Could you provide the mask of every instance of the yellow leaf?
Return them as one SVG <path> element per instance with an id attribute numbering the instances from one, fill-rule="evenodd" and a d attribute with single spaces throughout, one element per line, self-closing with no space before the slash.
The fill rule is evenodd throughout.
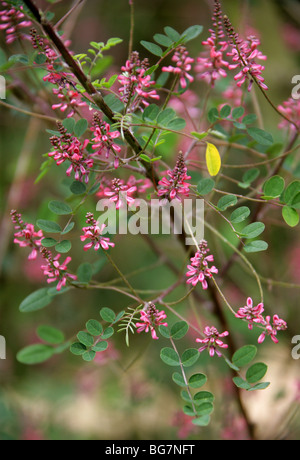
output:
<path id="1" fill-rule="evenodd" d="M 221 166 L 221 158 L 218 150 L 215 145 L 208 143 L 207 142 L 206 159 L 206 163 L 208 171 L 211 176 L 215 176 L 219 173 Z"/>

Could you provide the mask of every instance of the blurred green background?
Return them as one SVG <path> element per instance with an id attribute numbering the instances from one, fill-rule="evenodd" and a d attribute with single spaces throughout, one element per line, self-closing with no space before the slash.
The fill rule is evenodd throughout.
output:
<path id="1" fill-rule="evenodd" d="M 100 307 L 108 306 L 118 312 L 131 305 L 129 299 L 115 292 L 100 290 L 88 292 L 73 291 L 57 297 L 49 307 L 37 313 L 24 315 L 18 309 L 22 299 L 45 284 L 38 264 L 27 260 L 27 251 L 13 245 L 13 227 L 8 213 L 15 207 L 28 222 L 55 217 L 48 210 L 48 200 L 68 198 L 68 182 L 63 169 L 52 168 L 42 181 L 35 185 L 44 154 L 50 150 L 49 136 L 45 130 L 53 126 L 1 106 L 0 114 L 1 196 L 0 270 L 0 334 L 6 338 L 7 359 L 0 362 L 0 439 L 174 439 L 190 437 L 194 439 L 237 439 L 245 437 L 245 428 L 238 414 L 228 370 L 217 358 L 210 360 L 203 354 L 198 365 L 209 377 L 208 389 L 216 394 L 216 407 L 210 428 L 194 428 L 180 411 L 182 404 L 178 389 L 171 380 L 172 370 L 163 365 L 159 357 L 160 347 L 169 345 L 165 339 L 154 342 L 145 334 L 131 339 L 131 347 L 127 350 L 122 333 L 115 335 L 108 350 L 92 364 L 87 364 L 67 351 L 42 365 L 27 367 L 16 362 L 16 353 L 22 348 L 37 341 L 36 328 L 42 324 L 59 327 L 69 339 L 83 328 L 88 318 L 99 318 Z M 272 314 L 277 313 L 288 322 L 289 330 L 281 336 L 280 345 L 272 346 L 268 340 L 261 348 L 259 358 L 268 364 L 271 387 L 264 392 L 246 395 L 245 403 L 261 438 L 285 437 L 289 439 L 299 439 L 300 425 L 295 413 L 300 363 L 291 358 L 291 338 L 300 333 L 299 304 L 299 290 L 265 285 L 267 310 Z M 253 0 L 249 1 L 223 0 L 223 9 L 240 31 L 247 24 L 259 31 L 263 51 L 268 57 L 265 76 L 270 88 L 269 95 L 276 105 L 290 97 L 292 76 L 300 73 L 300 3 L 296 1 Z M 128 0 L 87 0 L 80 11 L 72 16 L 65 29 L 71 33 L 72 47 L 76 53 L 85 52 L 91 41 L 105 41 L 111 37 L 121 37 L 124 42 L 112 50 L 112 69 L 117 73 L 127 58 L 130 14 Z M 167 25 L 181 32 L 191 25 L 204 24 L 203 39 L 207 37 L 212 10 L 210 0 L 187 0 L 183 2 L 171 0 L 136 0 L 134 49 L 147 56 L 139 40 L 150 40 Z M 289 229 L 275 217 L 269 216 L 269 227 L 264 238 L 271 244 L 267 254 L 251 256 L 250 260 L 264 277 L 300 284 L 300 251 L 299 228 Z M 112 256 L 125 274 L 154 264 L 159 260 L 142 237 L 117 236 Z M 223 284 L 225 293 L 235 306 L 241 306 L 248 295 L 255 297 L 257 288 L 251 276 L 236 263 Z M 176 280 L 175 275 L 162 264 L 129 279 L 140 290 L 158 290 L 166 288 Z M 285 142 L 286 134 L 277 130 L 278 117 L 258 94 L 266 129 L 271 131 L 276 141 Z M 158 237 L 157 242 L 180 270 L 185 260 L 181 247 L 172 239 Z M 256 333 L 249 333 L 244 325 L 228 316 L 237 344 L 256 343 Z M 20 101 L 16 96 L 16 91 L 8 92 L 7 102 L 26 109 L 29 95 L 21 91 L 28 81 L 24 72 L 20 71 L 13 78 L 20 81 Z M 97 262 L 100 256 L 83 253 L 78 242 L 79 231 L 72 233 L 73 251 L 72 269 L 84 261 Z M 215 252 L 217 267 L 226 262 L 227 251 L 211 236 L 210 244 Z M 195 307 L 201 317 L 213 322 L 209 298 L 200 305 L 195 302 Z M 104 264 L 96 279 L 103 281 L 115 278 L 117 273 Z M 83 223 L 86 211 L 95 211 L 96 201 L 92 197 L 78 216 L 78 230 Z M 196 320 L 188 302 L 175 307 L 192 322 Z M 1 33 L 0 45 L 6 56 L 20 52 L 17 45 L 7 46 Z M 55 9 L 57 18 L 64 14 L 72 1 L 57 1 Z M 195 58 L 201 50 L 201 39 L 189 44 L 190 54 Z M 175 291 L 168 299 L 175 300 L 184 295 L 184 287 Z M 194 335 L 190 333 L 181 346 L 194 346 Z M 205 88 L 196 82 L 194 88 L 202 98 Z M 218 230 L 226 234 L 227 230 L 220 221 Z M 219 93 L 215 91 L 215 100 L 219 103 Z"/>

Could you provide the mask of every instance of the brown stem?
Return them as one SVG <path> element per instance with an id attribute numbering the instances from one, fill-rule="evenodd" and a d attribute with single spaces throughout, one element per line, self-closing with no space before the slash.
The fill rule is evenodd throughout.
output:
<path id="1" fill-rule="evenodd" d="M 111 122 L 115 122 L 114 118 L 115 114 L 105 102 L 100 92 L 99 93 L 74 59 L 50 23 L 46 20 L 44 16 L 38 9 L 32 0 L 24 0 L 24 2 L 32 13 L 37 21 L 43 29 L 45 33 L 53 43 L 61 55 L 63 59 L 72 71 L 76 78 L 86 91 L 92 98 L 95 103 L 103 113 Z M 143 150 L 139 143 L 129 130 L 127 128 L 124 132 L 124 138 L 136 154 L 139 155 Z M 147 173 L 147 177 L 157 184 L 159 180 L 157 175 L 153 169 L 153 165 L 142 160 L 140 160 Z"/>

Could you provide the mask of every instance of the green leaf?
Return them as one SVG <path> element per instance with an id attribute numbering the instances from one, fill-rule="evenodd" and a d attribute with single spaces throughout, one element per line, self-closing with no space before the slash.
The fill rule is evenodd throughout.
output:
<path id="1" fill-rule="evenodd" d="M 227 118 L 231 113 L 231 107 L 228 105 L 226 105 L 222 107 L 220 111 L 220 117 L 223 118 Z"/>
<path id="2" fill-rule="evenodd" d="M 200 388 L 207 382 L 207 378 L 206 375 L 199 373 L 198 373 L 191 376 L 188 382 L 189 386 L 190 387 L 195 389 L 196 388 Z"/>
<path id="3" fill-rule="evenodd" d="M 105 321 L 109 323 L 113 323 L 115 320 L 116 316 L 114 311 L 109 308 L 105 307 L 101 309 L 100 314 L 101 318 Z"/>
<path id="4" fill-rule="evenodd" d="M 80 331 L 77 335 L 77 337 L 80 343 L 81 343 L 87 347 L 89 347 L 93 346 L 94 342 L 94 339 L 92 335 L 91 334 L 84 331 Z"/>
<path id="5" fill-rule="evenodd" d="M 235 385 L 239 388 L 247 390 L 251 389 L 251 385 L 246 381 L 240 377 L 235 377 L 232 379 Z"/>
<path id="6" fill-rule="evenodd" d="M 177 131 L 180 131 L 186 127 L 186 121 L 182 118 L 176 118 L 172 120 L 167 124 L 167 128 Z"/>
<path id="7" fill-rule="evenodd" d="M 88 127 L 88 122 L 86 119 L 82 118 L 76 124 L 74 128 L 74 133 L 77 138 L 80 138 L 86 131 Z"/>
<path id="8" fill-rule="evenodd" d="M 224 211 L 229 207 L 234 206 L 236 205 L 238 201 L 236 196 L 234 195 L 224 195 L 218 202 L 217 207 L 220 211 Z"/>
<path id="9" fill-rule="evenodd" d="M 290 227 L 294 227 L 298 225 L 299 221 L 299 215 L 296 209 L 293 208 L 288 206 L 284 206 L 282 210 L 282 215 L 284 220 Z"/>
<path id="10" fill-rule="evenodd" d="M 143 47 L 147 49 L 150 53 L 156 56 L 161 57 L 163 53 L 163 51 L 161 47 L 153 43 L 146 41 L 144 41 L 144 40 L 140 42 Z"/>
<path id="11" fill-rule="evenodd" d="M 48 248 L 55 246 L 58 242 L 56 242 L 58 241 L 52 238 L 43 238 L 41 241 L 42 246 Z"/>
<path id="12" fill-rule="evenodd" d="M 82 355 L 82 359 L 87 362 L 89 362 L 93 361 L 96 356 L 96 352 L 93 350 L 89 350 L 85 352 Z"/>
<path id="13" fill-rule="evenodd" d="M 294 181 L 288 185 L 284 193 L 284 197 L 283 198 L 285 203 L 290 206 L 293 206 L 295 198 L 299 195 L 300 191 L 300 181 Z"/>
<path id="14" fill-rule="evenodd" d="M 101 336 L 102 339 L 105 340 L 109 338 L 114 334 L 114 330 L 113 327 L 107 327 L 104 331 Z"/>
<path id="15" fill-rule="evenodd" d="M 197 406 L 207 402 L 212 403 L 214 402 L 214 395 L 210 392 L 205 391 L 201 391 L 201 392 L 196 393 L 194 397 L 194 402 Z"/>
<path id="16" fill-rule="evenodd" d="M 262 383 L 258 383 L 250 388 L 248 391 L 264 390 L 265 389 L 269 387 L 270 383 L 271 382 L 260 382 Z"/>
<path id="17" fill-rule="evenodd" d="M 77 356 L 79 356 L 83 354 L 87 350 L 86 346 L 79 342 L 76 342 L 72 344 L 70 348 L 71 353 Z"/>
<path id="18" fill-rule="evenodd" d="M 75 224 L 74 222 L 70 222 L 61 233 L 61 235 L 65 235 L 67 234 L 74 228 Z"/>
<path id="19" fill-rule="evenodd" d="M 179 41 L 180 37 L 180 34 L 173 28 L 169 26 L 166 26 L 164 29 L 164 31 L 169 38 L 174 42 L 175 42 Z"/>
<path id="20" fill-rule="evenodd" d="M 78 181 L 74 181 L 71 185 L 70 187 L 70 191 L 74 194 L 77 195 L 81 195 L 85 193 L 86 191 L 86 185 L 83 183 Z"/>
<path id="21" fill-rule="evenodd" d="M 213 179 L 209 178 L 204 178 L 198 182 L 197 189 L 198 193 L 202 196 L 203 196 L 207 195 L 213 191 L 215 185 L 215 181 Z"/>
<path id="22" fill-rule="evenodd" d="M 213 124 L 214 123 L 219 119 L 219 113 L 217 109 L 218 108 L 212 107 L 208 112 L 207 117 L 209 122 Z"/>
<path id="23" fill-rule="evenodd" d="M 169 47 L 173 44 L 173 40 L 171 40 L 168 36 L 161 34 L 155 34 L 153 38 L 158 44 L 168 48 Z"/>
<path id="24" fill-rule="evenodd" d="M 76 122 L 77 121 L 73 118 L 66 118 L 62 123 L 65 128 L 69 134 L 72 134 L 74 131 L 75 126 Z"/>
<path id="25" fill-rule="evenodd" d="M 251 239 L 255 238 L 265 231 L 265 224 L 260 222 L 255 222 L 251 224 L 250 224 L 244 228 L 243 229 L 239 234 L 244 238 Z"/>
<path id="26" fill-rule="evenodd" d="M 199 25 L 193 25 L 186 29 L 182 34 L 180 38 L 182 39 L 182 43 L 186 43 L 196 38 L 201 34 L 203 30 L 203 26 Z"/>
<path id="27" fill-rule="evenodd" d="M 245 111 L 246 110 L 242 107 L 238 107 L 234 109 L 233 108 L 232 114 L 232 118 L 235 120 L 240 118 L 244 115 Z"/>
<path id="28" fill-rule="evenodd" d="M 61 233 L 62 230 L 59 224 L 55 223 L 56 222 L 41 219 L 37 221 L 37 226 L 42 230 L 48 233 Z"/>
<path id="29" fill-rule="evenodd" d="M 172 338 L 177 340 L 182 338 L 185 336 L 189 329 L 189 325 L 184 321 L 180 321 L 176 323 L 171 327 L 171 336 Z"/>
<path id="30" fill-rule="evenodd" d="M 242 188 L 247 188 L 259 177 L 260 173 L 259 169 L 255 168 L 253 168 L 245 172 L 243 176 L 243 182 L 240 182 L 239 185 Z"/>
<path id="31" fill-rule="evenodd" d="M 157 118 L 157 123 L 161 126 L 165 126 L 166 128 L 172 119 L 173 121 L 175 117 L 176 119 L 176 114 L 174 110 L 172 108 L 168 108 L 159 113 L 159 114 Z"/>
<path id="32" fill-rule="evenodd" d="M 214 408 L 213 404 L 210 402 L 204 402 L 204 403 L 198 406 L 197 407 L 197 415 L 202 416 L 206 415 L 210 415 L 213 412 Z"/>
<path id="33" fill-rule="evenodd" d="M 256 383 L 262 379 L 266 374 L 268 367 L 266 364 L 262 363 L 256 363 L 249 368 L 246 373 L 246 379 L 248 383 L 252 384 Z"/>
<path id="34" fill-rule="evenodd" d="M 267 250 L 269 246 L 268 243 L 262 240 L 257 240 L 249 243 L 244 246 L 244 251 L 248 253 L 254 253 L 261 252 Z"/>
<path id="35" fill-rule="evenodd" d="M 93 274 L 93 268 L 91 264 L 89 263 L 84 263 L 80 265 L 77 270 L 77 277 L 79 282 L 82 283 L 87 284 L 91 281 Z"/>
<path id="36" fill-rule="evenodd" d="M 257 118 L 256 114 L 250 114 L 246 115 L 243 119 L 242 122 L 246 125 L 254 123 L 257 119 Z"/>
<path id="37" fill-rule="evenodd" d="M 37 344 L 26 347 L 17 353 L 17 359 L 20 363 L 29 365 L 33 365 L 42 363 L 46 361 L 52 357 L 54 353 L 54 349 L 47 345 Z"/>
<path id="38" fill-rule="evenodd" d="M 100 341 L 102 342 L 98 342 L 96 345 L 95 344 L 92 348 L 93 351 L 98 352 L 102 352 L 106 350 L 107 350 L 108 346 L 108 342 L 104 341 Z"/>
<path id="39" fill-rule="evenodd" d="M 171 334 L 169 328 L 169 327 L 161 325 L 160 325 L 158 329 L 159 329 L 159 333 L 164 337 L 168 339 L 170 338 Z"/>
<path id="40" fill-rule="evenodd" d="M 65 337 L 63 333 L 63 332 L 53 327 L 41 325 L 37 329 L 37 334 L 40 339 L 50 344 L 54 345 L 58 345 L 65 341 Z"/>
<path id="41" fill-rule="evenodd" d="M 251 128 L 247 128 L 247 131 L 250 136 L 251 137 L 258 143 L 261 145 L 269 146 L 273 144 L 273 138 L 271 134 L 259 128 L 253 127 Z"/>
<path id="42" fill-rule="evenodd" d="M 142 116 L 143 118 L 143 120 L 148 120 L 152 121 L 156 120 L 157 117 L 160 111 L 159 107 L 155 104 L 151 104 L 147 107 L 146 107 L 144 111 Z"/>
<path id="43" fill-rule="evenodd" d="M 239 349 L 235 352 L 232 358 L 232 363 L 239 368 L 244 366 L 250 363 L 255 357 L 257 353 L 257 347 L 253 345 L 245 345 Z"/>
<path id="44" fill-rule="evenodd" d="M 192 422 L 194 425 L 204 427 L 209 425 L 210 421 L 210 417 L 209 415 L 205 415 L 201 417 L 198 417 L 192 420 Z"/>
<path id="45" fill-rule="evenodd" d="M 163 348 L 160 353 L 160 357 L 164 363 L 170 366 L 179 366 L 180 364 L 180 359 L 177 353 L 171 348 L 166 348 Z"/>
<path id="46" fill-rule="evenodd" d="M 24 299 L 21 303 L 19 309 L 22 313 L 27 313 L 36 311 L 40 310 L 44 308 L 50 304 L 53 298 L 53 296 L 48 295 L 48 288 L 43 288 L 34 292 Z"/>
<path id="47" fill-rule="evenodd" d="M 230 219 L 231 223 L 236 224 L 240 223 L 244 221 L 250 216 L 251 212 L 249 208 L 245 206 L 241 207 L 240 207 L 233 211 L 230 217 Z"/>
<path id="48" fill-rule="evenodd" d="M 177 385 L 181 387 L 185 387 L 187 386 L 182 375 L 176 372 L 174 374 L 173 372 L 172 379 Z"/>
<path id="49" fill-rule="evenodd" d="M 56 201 L 51 201 L 48 205 L 48 207 L 54 214 L 59 215 L 68 215 L 72 213 L 73 212 L 71 207 L 68 205 L 62 202 Z"/>
<path id="50" fill-rule="evenodd" d="M 59 253 L 60 253 L 64 254 L 69 252 L 70 251 L 72 247 L 72 243 L 68 240 L 63 240 L 55 246 L 55 250 Z"/>
<path id="51" fill-rule="evenodd" d="M 103 328 L 101 324 L 97 320 L 91 319 L 86 323 L 87 332 L 94 336 L 99 336 L 102 334 L 103 330 Z"/>
<path id="52" fill-rule="evenodd" d="M 195 137 L 196 139 L 201 140 L 206 137 L 207 137 L 209 133 L 207 132 L 198 133 L 198 132 L 193 131 L 192 130 L 191 135 Z"/>
<path id="53" fill-rule="evenodd" d="M 182 363 L 184 367 L 189 367 L 195 364 L 197 361 L 200 355 L 199 351 L 196 349 L 192 348 L 184 351 L 184 352 L 182 355 Z"/>
<path id="54" fill-rule="evenodd" d="M 280 176 L 274 176 L 267 180 L 263 186 L 263 191 L 264 195 L 263 199 L 265 197 L 268 199 L 272 198 L 271 199 L 279 197 L 282 193 L 285 187 L 285 183 L 284 179 Z"/>

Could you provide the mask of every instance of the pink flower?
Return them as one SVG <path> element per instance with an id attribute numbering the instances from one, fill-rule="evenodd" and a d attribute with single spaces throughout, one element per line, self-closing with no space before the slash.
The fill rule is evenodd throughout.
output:
<path id="1" fill-rule="evenodd" d="M 270 316 L 266 316 L 266 318 L 264 322 L 265 330 L 259 337 L 258 339 L 258 343 L 261 344 L 265 339 L 266 335 L 269 335 L 274 343 L 278 344 L 277 333 L 278 331 L 287 329 L 287 324 L 284 320 L 280 319 L 278 315 L 274 315 L 272 325 L 271 322 L 271 318 Z"/>
<path id="2" fill-rule="evenodd" d="M 78 108 L 82 107 L 86 107 L 88 105 L 83 101 L 82 101 L 79 93 L 70 88 L 70 84 L 67 82 L 63 88 L 67 90 L 64 94 L 62 86 L 57 89 L 53 89 L 53 93 L 59 98 L 61 102 L 52 105 L 52 109 L 54 110 L 58 109 L 62 112 L 68 111 L 67 119 L 68 118 L 72 117 L 76 112 Z"/>
<path id="3" fill-rule="evenodd" d="M 0 5 L 5 8 L 4 10 L 0 11 L 0 30 L 6 30 L 6 43 L 10 44 L 19 38 L 21 39 L 30 39 L 30 36 L 20 32 L 23 29 L 31 26 L 32 22 L 26 19 L 25 15 L 23 12 L 23 8 L 21 5 L 18 10 L 5 2 L 3 0 Z"/>
<path id="4" fill-rule="evenodd" d="M 118 209 L 126 203 L 130 206 L 134 205 L 135 199 L 131 196 L 138 188 L 134 185 L 126 184 L 123 180 L 115 178 L 111 182 L 110 186 L 106 187 L 103 191 L 103 195 L 109 198 L 110 201 L 116 203 L 116 209 Z"/>
<path id="5" fill-rule="evenodd" d="M 278 106 L 278 110 L 280 111 L 295 124 L 294 126 L 291 122 L 290 124 L 287 120 L 283 119 L 278 126 L 279 129 L 283 129 L 287 128 L 292 130 L 296 130 L 296 125 L 300 130 L 300 99 L 296 99 L 290 98 L 288 100 L 283 102 L 282 104 Z"/>
<path id="6" fill-rule="evenodd" d="M 80 237 L 82 242 L 88 239 L 92 240 L 83 247 L 85 251 L 93 247 L 96 252 L 101 246 L 103 250 L 108 250 L 110 246 L 114 248 L 115 244 L 111 242 L 109 238 L 102 236 L 102 232 L 106 226 L 104 223 L 100 228 L 92 213 L 87 213 L 86 218 L 86 222 L 88 226 L 83 228 L 84 235 Z"/>
<path id="7" fill-rule="evenodd" d="M 167 171 L 168 178 L 165 177 L 159 181 L 159 185 L 158 196 L 167 199 L 173 200 L 174 199 L 181 200 L 183 196 L 188 197 L 190 184 L 185 181 L 192 179 L 187 174 L 187 169 L 185 164 L 184 159 L 182 154 L 180 154 L 175 167 L 172 171 L 170 170 Z"/>
<path id="8" fill-rule="evenodd" d="M 67 257 L 64 262 L 60 265 L 59 260 L 62 254 L 58 254 L 54 259 L 51 253 L 44 248 L 41 251 L 43 256 L 46 261 L 46 264 L 41 266 L 45 276 L 47 276 L 47 283 L 52 283 L 58 281 L 57 287 L 56 288 L 58 292 L 66 285 L 68 281 L 78 279 L 75 275 L 68 273 L 67 265 L 72 261 L 71 257 Z"/>
<path id="9" fill-rule="evenodd" d="M 213 274 L 217 274 L 219 272 L 215 266 L 209 267 L 207 263 L 215 261 L 213 255 L 206 255 L 210 252 L 207 246 L 207 242 L 204 240 L 202 240 L 199 245 L 199 251 L 196 252 L 195 256 L 191 258 L 191 265 L 188 265 L 188 271 L 185 276 L 191 277 L 187 280 L 187 284 L 191 284 L 195 287 L 200 281 L 204 290 L 208 289 L 208 284 L 206 278 L 212 278 Z"/>
<path id="10" fill-rule="evenodd" d="M 146 333 L 150 331 L 153 339 L 156 340 L 158 339 L 156 332 L 157 327 L 161 325 L 168 327 L 168 324 L 164 321 L 167 317 L 164 311 L 159 311 L 153 303 L 149 303 L 147 309 L 140 312 L 141 316 L 140 317 L 140 322 L 136 322 L 137 332 L 138 333 L 145 331 Z"/>
<path id="11" fill-rule="evenodd" d="M 191 64 L 194 63 L 194 59 L 188 56 L 188 52 L 184 46 L 179 46 L 172 57 L 172 61 L 176 63 L 176 67 L 172 66 L 164 67 L 162 69 L 163 72 L 175 73 L 174 74 L 179 76 L 179 80 L 182 88 L 185 89 L 187 86 L 186 78 L 190 82 L 194 82 L 194 77 L 188 73 L 192 69 Z"/>
<path id="12" fill-rule="evenodd" d="M 73 171 L 75 173 L 74 178 L 79 181 L 85 180 L 88 184 L 90 171 L 93 166 L 94 161 L 91 155 L 86 152 L 85 150 L 90 141 L 86 139 L 82 144 L 79 139 L 67 133 L 67 131 L 60 122 L 58 124 L 58 128 L 60 132 L 61 136 L 51 136 L 50 141 L 55 150 L 48 153 L 48 157 L 54 158 L 58 166 L 67 161 L 71 162 L 65 174 L 69 177 Z"/>
<path id="13" fill-rule="evenodd" d="M 222 356 L 222 353 L 217 349 L 220 348 L 224 349 L 228 348 L 228 345 L 223 343 L 220 339 L 229 335 L 229 334 L 228 330 L 220 334 L 216 328 L 214 327 L 210 327 L 206 326 L 204 330 L 204 334 L 206 337 L 205 339 L 201 339 L 197 338 L 195 341 L 204 345 L 198 349 L 200 353 L 206 349 L 208 349 L 210 356 L 213 357 L 215 353 L 220 357 Z"/>
<path id="14" fill-rule="evenodd" d="M 156 83 L 151 80 L 151 76 L 145 74 L 150 64 L 146 58 L 141 62 L 139 59 L 139 52 L 133 52 L 129 60 L 127 60 L 125 66 L 121 66 L 122 73 L 118 78 L 119 83 L 122 85 L 119 90 L 122 102 L 126 103 L 126 112 L 133 112 L 138 109 L 141 105 L 148 106 L 149 104 L 148 99 L 159 100 L 159 95 L 157 94 L 155 89 L 150 89 Z"/>
<path id="15" fill-rule="evenodd" d="M 21 214 L 18 214 L 15 210 L 11 210 L 11 217 L 17 231 L 14 235 L 14 243 L 19 245 L 21 247 L 27 247 L 31 248 L 31 252 L 28 257 L 29 260 L 35 260 L 37 257 L 39 249 L 41 245 L 41 241 L 44 236 L 42 230 L 36 232 L 33 224 L 25 223 L 23 222 Z"/>
<path id="16" fill-rule="evenodd" d="M 226 103 L 229 104 L 234 107 L 239 107 L 243 105 L 243 90 L 234 84 L 230 84 L 226 90 L 222 92 L 222 96 L 225 101 L 226 99 Z M 221 109 L 224 104 L 218 108 Z"/>
<path id="17" fill-rule="evenodd" d="M 98 114 L 94 114 L 94 121 L 93 126 L 91 130 L 94 134 L 92 141 L 93 142 L 92 149 L 95 150 L 97 155 L 101 155 L 104 151 L 107 159 L 112 151 L 115 155 L 116 151 L 118 154 L 121 150 L 121 146 L 117 144 L 113 141 L 121 136 L 118 131 L 110 131 L 111 127 L 108 123 L 104 122 L 99 118 Z"/>
<path id="18" fill-rule="evenodd" d="M 264 78 L 261 75 L 265 68 L 262 64 L 257 63 L 256 60 L 262 60 L 264 61 L 268 58 L 257 49 L 260 44 L 260 40 L 254 36 L 250 36 L 245 40 L 241 39 L 232 26 L 232 25 L 226 16 L 224 20 L 225 27 L 230 41 L 231 51 L 226 54 L 232 57 L 233 64 L 231 64 L 227 67 L 231 70 L 240 68 L 240 71 L 235 75 L 234 79 L 237 83 L 237 87 L 241 87 L 247 80 L 248 84 L 248 91 L 251 91 L 254 79 L 262 89 L 267 90 L 268 88 L 264 82 Z"/>
<path id="19" fill-rule="evenodd" d="M 248 327 L 251 331 L 253 328 L 253 323 L 258 323 L 262 324 L 264 323 L 264 319 L 262 315 L 264 311 L 264 307 L 263 303 L 258 304 L 255 308 L 253 305 L 253 300 L 249 297 L 247 300 L 247 305 L 239 309 L 236 315 L 235 315 L 237 318 L 244 319 L 249 322 Z"/>

